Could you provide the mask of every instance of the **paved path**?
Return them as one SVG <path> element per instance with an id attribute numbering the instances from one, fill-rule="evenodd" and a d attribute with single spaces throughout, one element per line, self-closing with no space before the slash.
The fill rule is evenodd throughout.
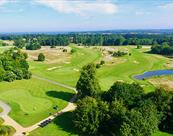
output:
<path id="1" fill-rule="evenodd" d="M 74 110 L 76 107 L 73 103 L 77 96 L 77 94 L 76 96 L 77 92 L 76 89 L 70 86 L 57 82 L 50 80 L 49 79 L 34 75 L 32 77 L 37 79 L 40 80 L 46 81 L 53 84 L 67 88 L 75 91 L 76 94 L 73 97 L 68 103 L 68 104 L 65 108 L 58 112 L 53 115 L 50 116 L 33 125 L 26 128 L 25 128 L 18 123 L 10 117 L 8 116 L 8 112 L 9 113 L 11 109 L 8 104 L 4 103 L 5 102 L 0 101 L 0 107 L 2 107 L 3 111 L 4 112 L 0 113 L 0 118 L 1 116 L 4 120 L 4 124 L 6 125 L 9 125 L 16 129 L 16 134 L 15 132 L 14 136 L 24 136 L 23 132 L 26 132 L 27 133 L 32 131 L 38 128 L 39 127 L 38 125 L 42 122 L 48 119 L 53 119 L 62 114 L 66 112 Z"/>

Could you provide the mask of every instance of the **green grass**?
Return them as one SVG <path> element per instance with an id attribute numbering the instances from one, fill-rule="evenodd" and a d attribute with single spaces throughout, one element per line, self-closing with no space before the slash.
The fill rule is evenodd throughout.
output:
<path id="1" fill-rule="evenodd" d="M 50 124 L 43 128 L 39 128 L 30 133 L 30 135 L 28 136 L 77 136 L 74 131 L 74 127 L 73 124 L 71 120 L 72 120 L 72 113 L 70 112 L 68 112 L 58 117 Z"/>
<path id="2" fill-rule="evenodd" d="M 45 81 L 41 81 L 34 79 L 28 80 L 16 81 L 12 83 L 0 83 L 0 99 L 1 99 L 9 103 L 12 108 L 12 113 L 11 111 L 10 116 L 24 126 L 27 126 L 33 124 L 46 117 L 51 113 L 55 112 L 52 107 L 56 105 L 61 109 L 65 106 L 72 95 L 72 91 L 50 84 Z M 162 57 L 162 56 L 144 53 L 150 49 L 136 49 L 130 46 L 119 47 L 122 48 L 127 48 L 132 55 L 130 56 L 127 55 L 116 60 L 119 63 L 112 64 L 110 65 L 106 64 L 101 67 L 97 72 L 98 79 L 99 79 L 102 90 L 107 90 L 114 82 L 118 80 L 122 80 L 128 82 L 133 82 L 135 81 L 143 85 L 146 92 L 154 90 L 154 86 L 146 80 L 140 81 L 133 79 L 133 76 L 151 70 L 164 69 L 168 58 Z M 81 69 L 85 65 L 91 62 L 96 62 L 102 59 L 101 52 L 88 48 L 81 48 L 71 45 L 71 47 L 76 49 L 76 52 L 72 54 L 71 59 L 69 64 L 59 63 L 49 64 L 43 63 L 39 63 L 35 61 L 31 61 L 30 64 L 32 73 L 49 79 L 73 86 L 75 86 L 80 74 L 79 70 L 78 72 L 73 69 Z M 71 135 L 75 135 L 73 131 L 73 125 L 71 121 L 71 113 L 67 113 L 58 117 L 49 125 L 43 128 L 39 128 L 31 133 L 31 136 L 45 136 L 49 135 L 51 136 L 60 135 L 64 136 Z M 161 136 L 170 136 L 166 133 L 158 132 L 154 136 L 158 135 Z M 58 67 L 61 66 L 61 68 L 56 69 L 49 71 L 46 69 L 54 67 Z"/>
<path id="3" fill-rule="evenodd" d="M 4 111 L 3 110 L 0 106 L 0 113 Z"/>
<path id="4" fill-rule="evenodd" d="M 34 79 L 17 81 L 11 83 L 3 82 L 0 83 L 0 99 L 8 103 L 12 109 L 11 113 L 10 111 L 10 116 L 22 125 L 24 126 L 28 126 L 33 124 L 36 123 L 42 119 L 46 118 L 51 113 L 55 113 L 56 111 L 52 108 L 57 105 L 58 105 L 59 110 L 63 108 L 67 105 L 67 101 L 71 98 L 74 93 L 72 90 L 69 90 L 49 83 L 45 81 L 38 80 L 33 78 Z"/>
<path id="5" fill-rule="evenodd" d="M 74 87 L 75 86 L 77 81 L 80 74 L 79 71 L 78 71 L 73 70 L 76 69 L 80 70 L 82 67 L 83 66 L 91 62 L 95 62 L 96 60 L 100 59 L 101 55 L 101 53 L 88 48 L 79 48 L 75 46 L 70 46 L 76 50 L 76 52 L 72 54 L 71 61 L 71 63 L 69 64 L 63 64 L 65 63 L 59 64 L 49 64 L 34 62 L 30 62 L 31 68 L 31 70 L 33 73 L 34 74 L 49 78 L 49 79 L 53 80 L 66 84 L 70 85 Z M 61 68 L 49 71 L 46 69 L 54 67 L 58 67 L 61 66 Z"/>
<path id="6" fill-rule="evenodd" d="M 171 134 L 164 132 L 160 132 L 160 131 L 156 133 L 152 136 L 173 136 L 173 134 Z"/>
<path id="7" fill-rule="evenodd" d="M 110 65 L 106 64 L 98 70 L 97 75 L 98 73 L 98 79 L 99 79 L 102 90 L 107 90 L 114 82 L 118 80 L 122 80 L 128 82 L 132 82 L 136 81 L 143 85 L 145 90 L 147 91 L 152 90 L 154 89 L 153 85 L 146 81 L 140 81 L 133 79 L 134 74 L 135 75 L 140 74 L 146 71 L 151 70 L 163 69 L 164 68 L 164 64 L 166 63 L 168 59 L 162 56 L 145 53 L 143 53 L 147 51 L 150 49 L 135 49 L 134 47 L 130 46 L 124 46 L 118 48 L 125 48 L 129 50 L 129 52 L 133 55 L 129 56 L 128 55 L 119 58 L 116 60 L 121 62 Z M 95 62 L 102 59 L 101 52 L 99 51 L 88 48 L 80 48 L 73 45 L 71 47 L 76 49 L 76 52 L 72 54 L 72 58 L 71 59 L 70 64 L 49 64 L 34 62 L 30 62 L 31 66 L 31 70 L 34 74 L 49 78 L 50 79 L 55 80 L 59 82 L 73 86 L 75 86 L 80 74 L 80 73 L 74 70 L 75 69 L 81 69 L 81 67 L 91 62 Z M 50 71 L 46 70 L 49 68 L 54 67 L 58 67 L 61 66 L 61 68 Z"/>
<path id="8" fill-rule="evenodd" d="M 114 82 L 118 80 L 122 80 L 128 82 L 132 82 L 136 81 L 140 83 L 141 84 L 146 85 L 143 87 L 145 87 L 144 89 L 148 91 L 148 90 L 153 89 L 153 86 L 147 82 L 145 81 L 139 81 L 134 79 L 133 76 L 143 73 L 146 71 L 152 70 L 163 69 L 165 64 L 167 60 L 167 58 L 159 56 L 159 58 L 158 59 L 158 55 L 151 55 L 153 54 L 143 53 L 147 51 L 146 49 L 137 49 L 130 47 L 121 47 L 124 48 L 128 48 L 129 52 L 133 55 L 129 56 L 127 55 L 122 58 L 125 60 L 125 61 L 119 64 L 111 65 L 112 66 L 106 65 L 105 65 L 100 69 L 98 71 L 98 76 L 101 85 L 104 90 L 108 89 Z M 134 63 L 137 62 L 139 63 Z"/>

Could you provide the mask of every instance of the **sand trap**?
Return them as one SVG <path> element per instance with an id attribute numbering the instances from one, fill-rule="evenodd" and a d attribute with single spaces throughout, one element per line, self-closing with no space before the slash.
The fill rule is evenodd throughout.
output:
<path id="1" fill-rule="evenodd" d="M 46 70 L 50 71 L 58 68 L 56 67 L 51 67 L 53 68 L 49 68 Z"/>
<path id="2" fill-rule="evenodd" d="M 46 69 L 49 71 L 57 69 L 63 67 L 61 66 L 57 66 L 59 67 L 54 67 Z"/>
<path id="3" fill-rule="evenodd" d="M 133 63 L 138 64 L 140 63 L 137 61 L 133 61 Z"/>
<path id="4" fill-rule="evenodd" d="M 78 72 L 79 70 L 80 69 L 76 69 L 74 68 L 73 70 Z"/>
<path id="5" fill-rule="evenodd" d="M 66 64 L 70 64 L 70 62 L 63 62 Z"/>

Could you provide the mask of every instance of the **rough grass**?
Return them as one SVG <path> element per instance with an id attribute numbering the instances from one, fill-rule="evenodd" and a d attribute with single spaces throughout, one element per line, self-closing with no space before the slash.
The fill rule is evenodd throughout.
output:
<path id="1" fill-rule="evenodd" d="M 168 90 L 173 91 L 173 76 L 171 75 L 169 76 L 164 76 L 156 77 L 148 79 L 150 83 L 151 83 L 156 87 L 160 88 L 160 87 L 165 89 Z"/>
<path id="2" fill-rule="evenodd" d="M 24 126 L 28 126 L 33 124 L 36 123 L 42 119 L 46 118 L 51 113 L 55 113 L 56 111 L 52 108 L 57 105 L 59 109 L 59 110 L 63 108 L 67 105 L 68 100 L 71 98 L 74 93 L 72 90 L 69 90 L 49 83 L 45 81 L 41 81 L 36 79 L 29 79 L 31 80 L 26 80 L 16 81 L 11 83 L 3 82 L 0 83 L 0 99 L 8 103 L 12 109 L 11 113 L 10 111 L 10 116 L 22 125 Z"/>

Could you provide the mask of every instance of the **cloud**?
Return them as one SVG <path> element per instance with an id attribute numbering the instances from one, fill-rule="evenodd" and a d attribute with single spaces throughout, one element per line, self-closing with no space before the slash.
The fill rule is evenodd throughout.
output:
<path id="1" fill-rule="evenodd" d="M 164 5 L 158 6 L 161 8 L 166 9 L 170 10 L 169 9 L 173 10 L 173 3 L 169 3 Z"/>
<path id="2" fill-rule="evenodd" d="M 90 1 L 82 0 L 34 0 L 35 3 L 47 6 L 54 9 L 55 10 L 62 13 L 72 13 L 80 15 L 95 14 L 95 13 L 104 14 L 114 14 L 118 12 L 118 6 L 115 4 L 109 1 L 103 0 Z"/>
<path id="3" fill-rule="evenodd" d="M 0 6 L 1 6 L 7 3 L 9 1 L 5 0 L 0 0 Z"/>

